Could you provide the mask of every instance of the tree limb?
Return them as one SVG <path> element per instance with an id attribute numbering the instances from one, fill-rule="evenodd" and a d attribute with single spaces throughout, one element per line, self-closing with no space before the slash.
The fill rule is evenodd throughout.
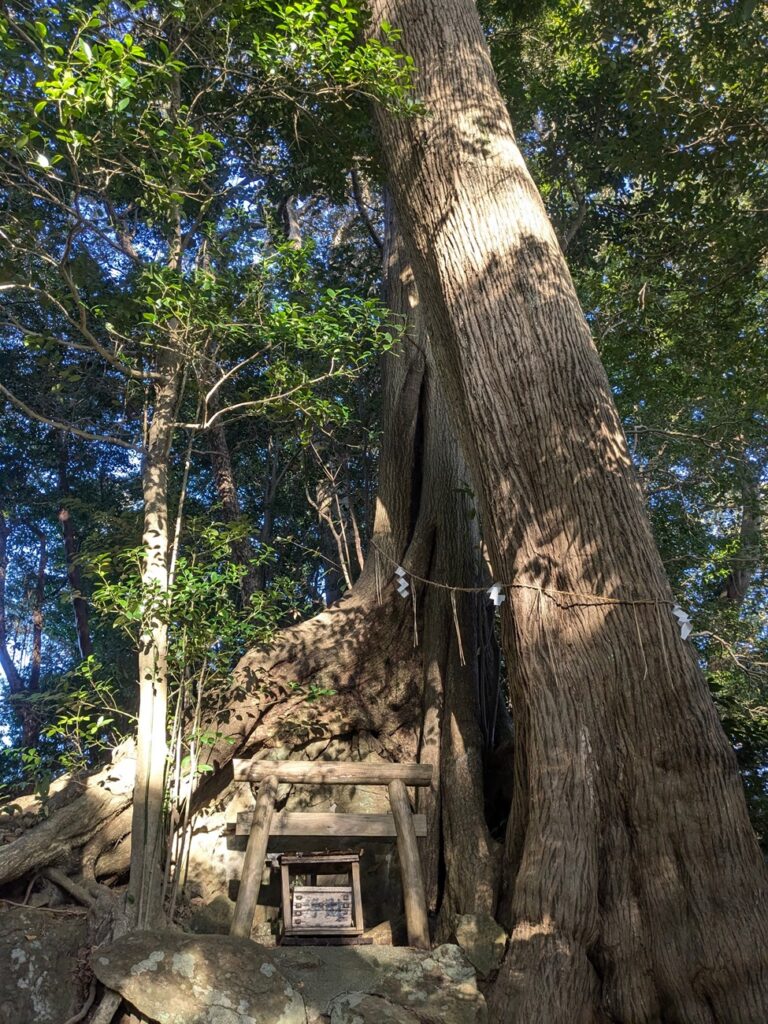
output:
<path id="1" fill-rule="evenodd" d="M 98 434 L 76 427 L 72 424 L 49 417 L 35 411 L 0 383 L 0 394 L 5 395 L 9 402 L 29 418 L 82 438 L 100 443 L 113 445 L 134 451 L 141 451 L 140 445 L 107 435 Z"/>
<path id="2" fill-rule="evenodd" d="M 380 253 L 384 252 L 383 242 L 379 235 L 367 210 L 363 198 L 360 183 L 358 170 L 354 167 L 351 171 L 352 192 L 357 210 L 369 235 Z"/>

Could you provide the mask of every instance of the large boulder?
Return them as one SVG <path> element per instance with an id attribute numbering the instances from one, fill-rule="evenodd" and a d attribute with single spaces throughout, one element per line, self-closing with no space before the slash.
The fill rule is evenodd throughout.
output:
<path id="1" fill-rule="evenodd" d="M 134 932 L 93 953 L 92 962 L 94 973 L 106 986 L 117 991 L 143 1015 L 159 1024 L 307 1024 L 303 999 L 278 968 L 266 949 L 250 942 L 228 936 L 212 935 L 195 936 L 171 931 Z"/>
<path id="2" fill-rule="evenodd" d="M 467 958 L 475 968 L 479 977 L 485 981 L 500 968 L 506 947 L 507 933 L 487 912 L 478 914 L 455 915 L 453 922 L 453 931 L 456 942 L 463 950 Z"/>
<path id="3" fill-rule="evenodd" d="M 84 999 L 84 986 L 78 972 L 77 949 L 86 945 L 87 928 L 85 915 L 74 911 L 57 912 L 46 908 L 35 909 L 12 907 L 0 911 L 0 1024 L 21 1024 L 28 1021 L 37 1024 L 59 1024 L 77 1012 Z"/>
<path id="4" fill-rule="evenodd" d="M 333 1024 L 376 1024 L 380 1021 L 387 1024 L 484 1024 L 487 1018 L 486 1003 L 477 988 L 474 969 L 457 946 L 445 944 L 429 952 L 400 947 L 372 946 L 294 948 L 285 946 L 274 951 L 274 959 L 282 971 L 303 994 L 310 1022 L 330 1019 Z"/>
<path id="5" fill-rule="evenodd" d="M 232 922 L 234 905 L 224 894 L 220 894 L 206 904 L 198 903 L 193 904 L 187 924 L 188 930 L 196 934 L 218 934 L 225 935 L 229 934 Z"/>
<path id="6" fill-rule="evenodd" d="M 332 1005 L 329 1024 L 420 1024 L 418 1017 L 408 1010 L 381 997 L 356 992 L 345 994 L 337 998 Z"/>

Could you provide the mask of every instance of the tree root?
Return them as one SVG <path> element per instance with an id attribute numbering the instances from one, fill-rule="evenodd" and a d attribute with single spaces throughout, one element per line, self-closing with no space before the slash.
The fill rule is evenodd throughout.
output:
<path id="1" fill-rule="evenodd" d="M 30 828 L 12 842 L 0 847 L 0 886 L 34 871 L 42 869 L 65 859 L 76 849 L 88 841 L 109 821 L 131 804 L 135 761 L 124 747 L 119 759 L 86 779 L 67 783 L 70 801 L 50 814 L 46 819 Z"/>
<path id="2" fill-rule="evenodd" d="M 70 878 L 57 868 L 50 867 L 45 869 L 41 872 L 43 876 L 47 878 L 74 898 L 83 905 L 89 908 L 93 908 L 96 904 L 97 898 L 82 886 Z M 105 893 L 110 891 L 103 887 Z"/>
<path id="3" fill-rule="evenodd" d="M 69 1017 L 63 1024 L 77 1024 L 86 1017 L 95 1000 L 96 992 L 96 980 L 94 976 L 91 980 L 88 993 L 85 1002 L 79 1011 L 75 1014 Z"/>

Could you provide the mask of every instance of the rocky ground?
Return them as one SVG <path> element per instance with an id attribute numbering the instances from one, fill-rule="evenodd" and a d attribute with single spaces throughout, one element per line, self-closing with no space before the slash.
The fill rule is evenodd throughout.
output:
<path id="1" fill-rule="evenodd" d="M 203 935 L 173 930 L 133 933 L 92 951 L 85 947 L 87 932 L 84 915 L 64 909 L 57 914 L 48 908 L 6 906 L 0 917 L 0 961 L 8 967 L 0 975 L 0 1024 L 61 1024 L 75 1014 L 86 998 L 93 974 L 106 987 L 117 991 L 143 1019 L 161 1024 L 482 1024 L 486 1019 L 485 1002 L 477 982 L 495 972 L 504 946 L 504 934 L 490 918 L 466 917 L 456 919 L 456 943 L 443 944 L 429 952 L 384 945 L 333 947 L 268 947 L 223 935 Z"/>

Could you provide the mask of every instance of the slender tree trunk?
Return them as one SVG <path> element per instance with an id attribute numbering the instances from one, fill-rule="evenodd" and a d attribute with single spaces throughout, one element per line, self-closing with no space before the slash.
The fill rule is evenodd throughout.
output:
<path id="1" fill-rule="evenodd" d="M 29 523 L 29 529 L 37 538 L 39 545 L 38 562 L 34 589 L 32 593 L 31 619 L 32 623 L 32 648 L 31 652 L 29 674 L 26 688 L 29 693 L 36 693 L 39 689 L 42 667 L 42 655 L 44 616 L 45 586 L 47 565 L 47 540 L 44 532 Z"/>
<path id="2" fill-rule="evenodd" d="M 17 668 L 9 642 L 6 597 L 6 587 L 9 565 L 8 542 L 12 533 L 4 512 L 0 509 L 0 667 L 3 672 L 11 698 L 19 698 L 14 704 L 14 713 L 21 729 L 22 744 L 26 747 L 34 745 L 36 731 L 32 706 L 23 700 L 24 696 L 30 692 L 29 680 Z M 37 627 L 33 624 L 37 642 L 33 645 L 37 650 L 37 673 L 39 678 L 40 652 L 38 646 L 43 634 L 37 631 Z M 42 554 L 42 572 L 44 573 L 44 554 Z M 32 665 L 34 669 L 34 652 Z M 40 551 L 44 553 L 44 546 Z"/>
<path id="3" fill-rule="evenodd" d="M 749 821 L 736 764 L 689 645 L 682 641 L 671 608 L 672 598 L 652 536 L 612 396 L 551 225 L 515 143 L 508 113 L 498 90 L 477 12 L 471 0 L 372 0 L 373 32 L 384 19 L 402 31 L 401 45 L 418 67 L 417 91 L 429 115 L 405 119 L 379 112 L 377 118 L 389 177 L 431 329 L 439 375 L 472 470 L 494 574 L 510 585 L 503 622 L 516 732 L 515 797 L 506 843 L 504 913 L 513 935 L 491 1002 L 493 1021 L 515 1024 L 660 1024 L 762 1024 L 768 1017 L 766 874 Z"/>
<path id="4" fill-rule="evenodd" d="M 45 585 L 47 562 L 47 543 L 45 534 L 30 523 L 25 524 L 39 541 L 38 562 L 34 588 L 31 594 L 31 604 L 30 611 L 32 644 L 26 674 L 22 674 L 16 666 L 8 641 L 7 625 L 6 586 L 8 570 L 8 542 L 11 532 L 4 513 L 0 510 L 0 663 L 11 695 L 20 699 L 16 705 L 15 712 L 21 727 L 23 745 L 27 747 L 35 746 L 38 738 L 38 720 L 33 703 L 23 699 L 36 693 L 39 689 L 42 666 Z"/>
<path id="5" fill-rule="evenodd" d="M 760 495 L 760 485 L 755 468 L 747 463 L 742 482 L 742 514 L 739 532 L 739 544 L 722 594 L 732 606 L 741 607 L 743 603 L 755 572 L 760 565 L 763 545 L 762 534 L 762 513 Z"/>
<path id="6" fill-rule="evenodd" d="M 24 686 L 23 679 L 17 669 L 8 645 L 8 632 L 6 598 L 6 587 L 9 561 L 8 554 L 8 543 L 10 536 L 10 529 L 4 512 L 0 509 L 0 667 L 3 671 L 10 693 L 15 694 L 23 692 Z"/>
<path id="7" fill-rule="evenodd" d="M 261 526 L 259 532 L 259 544 L 261 549 L 271 544 L 273 539 L 275 507 L 279 484 L 285 472 L 285 468 L 281 469 L 281 445 L 270 435 L 266 448 L 266 463 L 262 496 L 261 519 Z M 262 561 L 254 569 L 255 589 L 260 591 L 266 588 L 269 576 L 267 562 Z"/>
<path id="8" fill-rule="evenodd" d="M 131 857 L 129 891 L 131 915 L 139 927 L 147 927 L 162 919 L 163 911 L 161 898 L 162 876 L 161 860 L 164 850 L 164 799 L 167 749 L 166 729 L 168 689 L 167 611 L 169 536 L 168 511 L 168 470 L 179 385 L 180 361 L 170 347 L 162 364 L 164 380 L 156 386 L 155 402 L 147 437 L 142 472 L 144 507 L 143 549 L 144 553 L 143 587 L 144 591 L 143 627 L 138 656 L 140 702 L 137 733 L 137 756 L 131 832 Z"/>
<path id="9" fill-rule="evenodd" d="M 235 476 L 225 429 L 221 421 L 216 420 L 208 433 L 211 455 L 211 463 L 215 487 L 222 511 L 225 523 L 234 523 L 241 518 L 241 511 Z M 246 567 L 246 571 L 242 579 L 240 587 L 245 604 L 257 590 L 261 589 L 256 567 L 252 566 L 253 554 L 251 543 L 247 536 L 241 536 L 232 543 L 232 555 L 236 563 Z"/>
<path id="10" fill-rule="evenodd" d="M 62 532 L 68 581 L 70 590 L 79 650 L 82 658 L 87 658 L 92 652 L 92 646 L 89 625 L 88 601 L 83 594 L 81 573 L 77 560 L 78 544 L 69 508 L 70 487 L 68 469 L 67 436 L 59 432 L 59 474 L 58 485 L 60 505 L 58 513 L 58 518 Z"/>

